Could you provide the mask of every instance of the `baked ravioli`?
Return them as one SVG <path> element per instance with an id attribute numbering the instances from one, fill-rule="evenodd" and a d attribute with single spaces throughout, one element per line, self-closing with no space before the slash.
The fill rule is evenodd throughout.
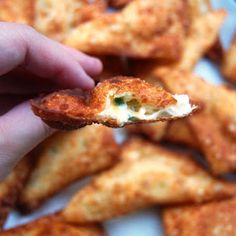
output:
<path id="1" fill-rule="evenodd" d="M 194 161 L 191 156 L 182 153 L 171 151 L 155 144 L 150 143 L 140 139 L 129 139 L 124 145 L 121 150 L 121 161 L 112 168 L 95 177 L 91 183 L 81 189 L 73 196 L 71 200 L 62 212 L 62 215 L 66 221 L 73 223 L 86 223 L 106 220 L 133 212 L 139 209 L 155 205 L 167 205 L 181 203 L 197 203 L 234 196 L 236 192 L 236 184 L 233 182 L 220 180 L 212 176 Z"/>
<path id="2" fill-rule="evenodd" d="M 53 127 L 61 129 L 73 129 L 78 128 L 95 123 L 100 123 L 112 127 L 122 127 L 127 124 L 143 122 L 150 122 L 168 120 L 184 117 L 190 114 L 196 107 L 191 105 L 187 95 L 172 95 L 161 88 L 150 84 L 140 79 L 129 77 L 125 77 L 119 76 L 99 83 L 93 90 L 85 92 L 77 89 L 55 92 L 39 99 L 32 101 L 32 108 L 35 114 L 39 116 L 48 124 Z"/>

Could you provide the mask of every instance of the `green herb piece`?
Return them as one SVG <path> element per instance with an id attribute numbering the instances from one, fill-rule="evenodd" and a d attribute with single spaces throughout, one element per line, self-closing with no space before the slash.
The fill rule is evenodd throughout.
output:
<path id="1" fill-rule="evenodd" d="M 115 98 L 114 101 L 116 105 L 121 106 L 125 104 L 123 98 L 119 97 L 117 98 Z"/>
<path id="2" fill-rule="evenodd" d="M 136 117 L 132 116 L 128 118 L 128 121 L 132 121 L 133 122 L 141 120 L 140 119 Z"/>

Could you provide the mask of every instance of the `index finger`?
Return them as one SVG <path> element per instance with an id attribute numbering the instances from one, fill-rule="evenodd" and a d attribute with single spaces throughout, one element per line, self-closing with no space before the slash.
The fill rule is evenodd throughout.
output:
<path id="1" fill-rule="evenodd" d="M 22 66 L 36 75 L 51 80 L 64 87 L 70 88 L 75 87 L 80 87 L 84 89 L 89 89 L 94 86 L 94 82 L 90 76 L 86 73 L 78 59 L 74 56 L 77 52 L 73 51 L 73 55 L 64 45 L 49 39 L 27 26 L 13 23 L 0 23 L 0 48 L 1 52 L 0 57 L 0 76 L 19 66 Z M 91 57 L 87 57 L 82 60 L 85 68 L 87 61 L 88 65 L 93 65 L 92 72 L 90 68 L 90 74 L 95 74 L 100 72 L 102 68 L 101 64 L 98 60 Z M 78 57 L 81 55 L 78 51 Z"/>

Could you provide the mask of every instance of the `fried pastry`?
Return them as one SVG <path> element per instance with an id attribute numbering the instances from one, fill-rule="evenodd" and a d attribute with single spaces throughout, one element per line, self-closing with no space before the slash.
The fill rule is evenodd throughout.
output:
<path id="1" fill-rule="evenodd" d="M 165 135 L 166 131 L 167 131 L 168 123 L 167 121 L 162 121 L 164 122 L 160 122 L 145 124 L 136 124 L 125 127 L 129 134 L 143 135 L 151 140 L 158 142 L 158 141 L 162 140 Z"/>
<path id="2" fill-rule="evenodd" d="M 121 155 L 122 161 L 113 168 L 94 178 L 93 182 L 80 190 L 72 199 L 62 212 L 62 216 L 69 222 L 80 223 L 99 221 L 126 214 L 144 207 L 157 204 L 165 204 L 195 202 L 202 202 L 231 196 L 235 194 L 236 190 L 236 184 L 232 182 L 221 181 L 211 176 L 193 160 L 191 156 L 170 151 L 145 141 L 138 139 L 132 139 L 127 142 L 123 148 Z"/>
<path id="3" fill-rule="evenodd" d="M 236 82 L 236 35 L 230 47 L 225 54 L 223 58 L 223 60 L 221 69 L 223 74 L 225 78 L 233 82 Z"/>
<path id="4" fill-rule="evenodd" d="M 181 1 L 169 0 L 165 1 L 147 0 L 134 0 L 121 11 L 109 14 L 100 17 L 87 23 L 81 25 L 68 34 L 64 42 L 67 45 L 78 49 L 86 53 L 101 55 L 112 55 L 127 56 L 137 58 L 164 58 L 172 60 L 177 60 L 181 54 L 183 43 L 184 30 L 183 28 L 182 19 L 185 14 L 185 4 Z"/>
<path id="5" fill-rule="evenodd" d="M 172 207 L 165 209 L 163 213 L 164 230 L 166 236 L 197 236 L 201 235 L 208 236 L 214 236 L 218 235 L 223 236 L 230 236 L 234 235 L 236 226 L 236 220 L 235 222 L 236 214 L 236 198 L 231 199 L 202 205 L 179 207 Z"/>
<path id="6" fill-rule="evenodd" d="M 198 144 L 196 141 L 191 129 L 190 128 L 188 122 L 184 119 L 179 119 L 179 120 L 160 122 L 156 123 L 144 124 L 136 124 L 125 127 L 129 134 L 143 135 L 149 139 L 156 142 L 161 141 L 166 141 L 174 143 L 182 144 L 195 149 L 199 150 L 200 148 Z"/>
<path id="7" fill-rule="evenodd" d="M 71 90 L 55 92 L 38 100 L 32 101 L 32 108 L 35 114 L 41 117 L 43 121 L 53 127 L 64 129 L 72 128 L 73 129 L 96 123 L 100 123 L 112 127 L 121 127 L 128 124 L 143 122 L 150 122 L 162 120 L 168 120 L 186 116 L 190 114 L 196 107 L 191 105 L 188 99 L 188 96 L 182 95 L 172 95 L 168 93 L 160 87 L 154 86 L 136 78 L 120 76 L 101 82 L 92 90 L 88 92 L 83 92 L 76 90 Z"/>
<path id="8" fill-rule="evenodd" d="M 117 160 L 117 153 L 118 149 L 113 136 L 112 129 L 99 125 L 92 125 L 79 130 L 67 132 L 58 132 L 44 141 L 38 149 L 36 158 L 38 159 L 32 172 L 20 196 L 18 204 L 23 212 L 31 211 L 36 208 L 51 196 L 58 192 L 73 182 L 87 176 L 89 176 L 97 172 L 112 166 Z"/>
<path id="9" fill-rule="evenodd" d="M 62 41 L 68 33 L 79 25 L 83 23 L 91 20 L 96 18 L 104 13 L 106 9 L 106 5 L 104 0 L 96 0 L 94 1 L 84 0 L 36 0 L 35 5 L 35 15 L 33 27 L 45 35 L 55 40 Z"/>
<path id="10" fill-rule="evenodd" d="M 181 57 L 178 61 L 174 62 L 159 60 L 132 60 L 129 64 L 132 75 L 142 78 L 151 83 L 156 84 L 160 83 L 155 76 L 155 70 L 158 68 L 167 68 L 175 70 L 176 69 L 182 69 L 192 71 L 197 62 L 211 49 L 217 40 L 219 33 L 221 27 L 224 21 L 226 14 L 225 10 L 218 10 L 216 11 L 211 11 L 196 18 L 195 17 L 192 23 L 188 27 L 188 33 L 184 39 L 185 44 L 184 45 Z M 218 55 L 215 55 L 215 59 L 217 59 Z"/>
<path id="11" fill-rule="evenodd" d="M 58 215 L 48 215 L 50 216 L 45 216 L 34 221 L 5 231 L 0 231 L 0 236 L 20 236 L 18 235 L 25 236 L 78 236 L 105 236 L 105 233 L 101 225 L 95 224 L 87 225 L 81 226 L 83 225 L 72 225 L 62 221 Z"/>
<path id="12" fill-rule="evenodd" d="M 2 21 L 22 23 L 29 25 L 33 27 L 38 31 L 43 34 L 55 40 L 62 41 L 65 36 L 69 32 L 74 28 L 83 23 L 91 20 L 96 18 L 104 13 L 106 9 L 106 4 L 104 0 L 94 0 L 91 4 L 91 1 L 87 0 L 19 0 L 0 0 L 0 20 Z"/>
<path id="13" fill-rule="evenodd" d="M 0 228 L 2 227 L 9 213 L 15 205 L 16 202 L 24 185 L 31 170 L 31 164 L 27 156 L 26 158 L 22 159 L 10 173 L 0 184 Z"/>
<path id="14" fill-rule="evenodd" d="M 192 131 L 189 126 L 188 121 L 187 123 L 186 119 L 181 119 L 183 120 L 170 121 L 168 124 L 166 131 L 163 136 L 162 139 L 170 142 L 183 144 L 190 147 L 200 150 L 199 144 L 198 143 L 195 139 L 195 137 Z"/>
<path id="15" fill-rule="evenodd" d="M 222 25 L 226 16 L 226 11 L 222 10 L 215 11 L 211 11 L 205 14 L 200 16 L 194 20 L 191 26 L 187 38 L 186 36 L 185 44 L 182 56 L 179 62 L 172 66 L 175 68 L 188 70 L 192 70 L 197 62 L 209 51 L 218 39 L 219 32 Z"/>
<path id="16" fill-rule="evenodd" d="M 158 77 L 169 91 L 175 93 L 185 93 L 189 95 L 191 99 L 200 104 L 201 110 L 195 115 L 188 119 L 188 122 L 192 130 L 194 135 L 197 139 L 201 149 L 205 155 L 211 169 L 216 174 L 222 174 L 231 172 L 236 170 L 236 144 L 234 139 L 235 135 L 236 117 L 235 109 L 236 105 L 235 101 L 236 93 L 222 86 L 214 85 L 208 83 L 188 72 L 184 71 L 165 70 L 161 69 L 156 71 Z"/>

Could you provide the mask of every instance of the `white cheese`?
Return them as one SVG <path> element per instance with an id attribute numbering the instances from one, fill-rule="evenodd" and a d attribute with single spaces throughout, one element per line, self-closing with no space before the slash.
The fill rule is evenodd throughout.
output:
<path id="1" fill-rule="evenodd" d="M 171 105 L 163 109 L 157 110 L 155 110 L 155 107 L 142 106 L 136 111 L 130 108 L 126 101 L 125 100 L 123 104 L 118 105 L 113 102 L 112 96 L 108 96 L 105 109 L 98 115 L 101 117 L 107 117 L 112 119 L 116 119 L 119 124 L 122 124 L 131 122 L 135 119 L 140 120 L 156 120 L 157 118 L 168 117 L 183 117 L 191 113 L 194 108 L 195 107 L 192 107 L 189 101 L 189 97 L 186 95 L 174 95 L 173 97 L 177 100 L 177 104 Z"/>

